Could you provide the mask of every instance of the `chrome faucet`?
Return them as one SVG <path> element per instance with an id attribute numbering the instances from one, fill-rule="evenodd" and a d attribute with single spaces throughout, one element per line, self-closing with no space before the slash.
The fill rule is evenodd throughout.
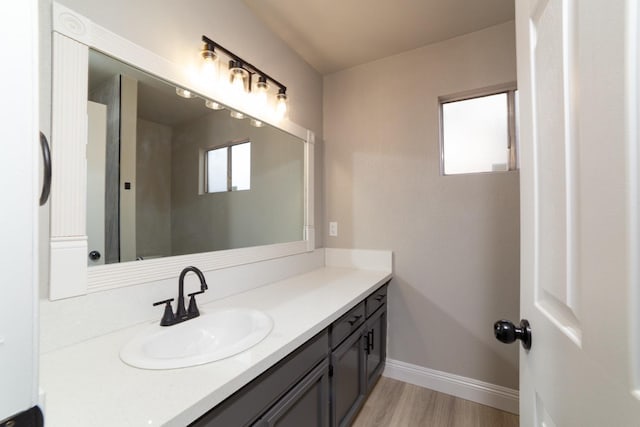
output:
<path id="1" fill-rule="evenodd" d="M 175 315 L 173 312 L 171 305 L 173 298 L 166 300 L 157 302 L 152 305 L 156 306 L 162 304 L 166 304 L 164 313 L 160 323 L 161 326 L 170 326 L 199 316 L 199 311 L 196 304 L 195 295 L 204 293 L 208 288 L 208 287 L 203 274 L 199 269 L 193 266 L 190 266 L 183 269 L 179 277 L 179 283 L 178 300 Z M 200 291 L 188 294 L 190 298 L 188 309 L 185 309 L 184 296 L 184 278 L 188 272 L 194 272 L 198 277 L 200 281 L 201 287 Z"/>

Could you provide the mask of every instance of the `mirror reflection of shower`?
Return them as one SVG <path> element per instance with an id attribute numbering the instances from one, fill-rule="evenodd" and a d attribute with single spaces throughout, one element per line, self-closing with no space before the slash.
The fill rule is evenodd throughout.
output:
<path id="1" fill-rule="evenodd" d="M 178 97 L 174 86 L 102 54 L 90 50 L 89 75 L 87 170 L 87 231 L 89 242 L 88 262 L 90 266 L 303 240 L 304 206 L 304 144 L 302 140 L 268 125 L 256 127 L 250 119 L 239 120 L 231 118 L 228 110 L 207 108 L 202 100 Z"/>

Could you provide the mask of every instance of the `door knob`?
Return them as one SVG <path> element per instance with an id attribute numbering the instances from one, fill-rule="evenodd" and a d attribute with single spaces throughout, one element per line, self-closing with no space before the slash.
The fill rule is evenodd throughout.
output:
<path id="1" fill-rule="evenodd" d="M 504 343 L 512 343 L 516 340 L 521 340 L 522 345 L 525 350 L 529 350 L 531 348 L 532 340 L 530 324 L 527 319 L 521 319 L 519 327 L 516 326 L 511 322 L 507 320 L 500 320 L 494 323 L 494 331 L 496 339 Z"/>
<path id="2" fill-rule="evenodd" d="M 89 253 L 89 258 L 94 261 L 96 261 L 100 259 L 101 255 L 99 251 L 95 250 L 94 250 Z"/>

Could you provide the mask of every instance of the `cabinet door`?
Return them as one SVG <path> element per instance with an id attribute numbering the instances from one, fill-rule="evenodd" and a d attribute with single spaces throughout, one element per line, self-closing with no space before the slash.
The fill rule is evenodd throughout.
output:
<path id="1" fill-rule="evenodd" d="M 329 361 L 325 359 L 269 410 L 255 425 L 261 427 L 329 427 Z"/>
<path id="2" fill-rule="evenodd" d="M 365 333 L 366 347 L 366 363 L 367 385 L 367 392 L 370 392 L 377 380 L 381 375 L 385 365 L 386 355 L 386 339 L 387 317 L 387 307 L 385 303 L 367 320 Z"/>
<path id="3" fill-rule="evenodd" d="M 330 380 L 331 388 L 331 418 L 334 426 L 349 426 L 364 400 L 366 395 L 365 362 L 365 338 L 363 325 L 343 342 L 331 355 L 332 376 Z"/>

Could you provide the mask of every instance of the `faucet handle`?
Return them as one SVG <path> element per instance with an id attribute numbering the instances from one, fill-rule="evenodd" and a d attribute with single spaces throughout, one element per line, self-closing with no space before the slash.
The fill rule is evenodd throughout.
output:
<path id="1" fill-rule="evenodd" d="M 174 298 L 169 299 L 153 303 L 153 306 L 157 306 L 162 304 L 166 304 L 163 316 L 160 322 L 160 326 L 169 326 L 175 323 L 175 316 L 171 306 L 171 302 L 174 301 Z"/>
<path id="2" fill-rule="evenodd" d="M 189 304 L 187 312 L 190 318 L 197 317 L 200 315 L 196 302 L 195 297 L 195 295 L 201 294 L 205 292 L 204 290 L 200 290 L 202 291 L 194 292 L 187 295 L 191 298 L 190 299 Z"/>

